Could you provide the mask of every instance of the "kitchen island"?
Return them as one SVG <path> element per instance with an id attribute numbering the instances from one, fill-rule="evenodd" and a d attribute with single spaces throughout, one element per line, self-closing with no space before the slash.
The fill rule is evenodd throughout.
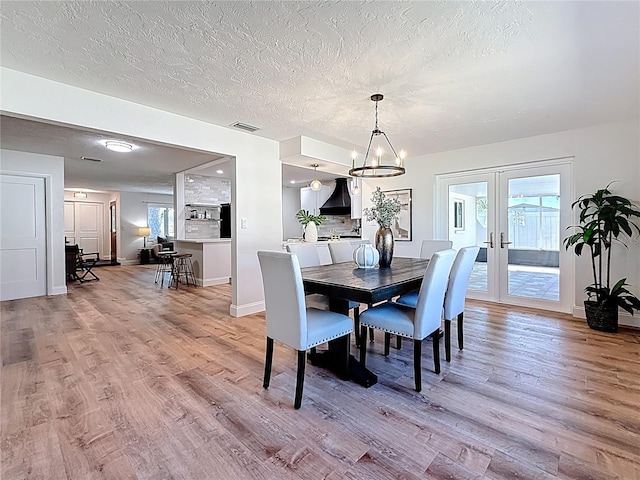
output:
<path id="1" fill-rule="evenodd" d="M 179 253 L 191 253 L 195 279 L 198 286 L 208 286 L 229 283 L 231 276 L 231 239 L 226 238 L 222 239 L 191 239 L 175 240 L 175 250 Z"/>

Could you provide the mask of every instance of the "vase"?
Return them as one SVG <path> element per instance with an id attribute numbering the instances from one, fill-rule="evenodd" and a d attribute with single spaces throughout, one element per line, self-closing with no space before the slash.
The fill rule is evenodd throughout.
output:
<path id="1" fill-rule="evenodd" d="M 393 234 L 391 229 L 386 227 L 381 227 L 376 231 L 375 240 L 376 248 L 379 254 L 379 266 L 382 268 L 390 267 L 392 261 L 394 246 Z"/>
<path id="2" fill-rule="evenodd" d="M 318 236 L 317 227 L 315 223 L 310 221 L 311 222 L 308 222 L 305 228 L 305 234 L 304 236 L 305 242 L 315 243 L 318 239 Z"/>
<path id="3" fill-rule="evenodd" d="M 586 300 L 584 303 L 587 322 L 589 327 L 595 330 L 606 332 L 614 333 L 618 331 L 618 305 L 605 305 L 592 301 Z"/>
<path id="4" fill-rule="evenodd" d="M 356 248 L 353 254 L 353 258 L 358 267 L 358 268 L 369 269 L 374 268 L 378 264 L 379 256 L 378 250 L 369 244 L 362 244 Z"/>

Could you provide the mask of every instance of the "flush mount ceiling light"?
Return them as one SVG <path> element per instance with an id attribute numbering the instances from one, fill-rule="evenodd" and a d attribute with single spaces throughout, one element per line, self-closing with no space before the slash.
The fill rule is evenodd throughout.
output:
<path id="1" fill-rule="evenodd" d="M 217 170 L 216 173 L 219 174 L 223 174 L 224 173 L 223 170 Z"/>
<path id="2" fill-rule="evenodd" d="M 127 153 L 133 151 L 133 145 L 125 142 L 117 141 L 105 141 L 105 147 L 110 150 L 122 153 Z"/>
<path id="3" fill-rule="evenodd" d="M 375 127 L 372 132 L 364 159 L 361 166 L 356 167 L 357 152 L 354 150 L 352 154 L 352 167 L 349 171 L 350 176 L 367 178 L 390 177 L 401 175 L 405 173 L 405 169 L 403 165 L 406 154 L 402 149 L 398 155 L 393 147 L 386 134 L 378 128 L 378 102 L 384 99 L 382 94 L 374 94 L 370 97 L 375 103 Z M 375 155 L 369 158 L 369 154 L 374 137 L 379 137 L 383 136 L 394 155 L 395 161 L 389 164 L 384 164 L 383 160 L 384 149 L 378 144 L 376 147 Z"/>
<path id="4" fill-rule="evenodd" d="M 322 183 L 316 178 L 314 178 L 309 185 L 312 190 L 315 191 L 319 191 L 322 187 Z M 314 176 L 318 177 L 317 176 L 317 170 L 316 170 L 319 165 L 317 164 L 313 164 L 311 165 L 314 169 Z"/>

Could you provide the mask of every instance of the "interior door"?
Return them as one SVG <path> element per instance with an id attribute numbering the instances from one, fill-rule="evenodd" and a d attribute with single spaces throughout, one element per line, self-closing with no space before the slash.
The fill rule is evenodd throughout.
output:
<path id="1" fill-rule="evenodd" d="M 65 202 L 65 234 L 68 244 L 76 244 L 87 253 L 97 252 L 102 253 L 103 240 L 104 210 L 104 206 L 102 203 L 86 202 Z"/>
<path id="2" fill-rule="evenodd" d="M 438 177 L 438 211 L 443 213 L 436 217 L 438 238 L 451 240 L 455 249 L 477 244 L 481 249 L 470 279 L 467 297 L 566 312 L 570 311 L 572 294 L 573 270 L 570 256 L 561 247 L 562 233 L 569 224 L 571 195 L 570 186 L 571 166 L 567 162 L 524 168 L 514 168 Z"/>
<path id="3" fill-rule="evenodd" d="M 0 301 L 46 295 L 47 291 L 46 254 L 45 182 L 43 178 L 22 176 L 2 175 L 0 179 L 0 202 L 3 206 L 0 222 Z"/>

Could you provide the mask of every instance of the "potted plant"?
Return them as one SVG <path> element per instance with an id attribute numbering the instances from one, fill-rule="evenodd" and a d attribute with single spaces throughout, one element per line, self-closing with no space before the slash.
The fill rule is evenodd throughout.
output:
<path id="1" fill-rule="evenodd" d="M 305 227 L 304 236 L 306 242 L 316 242 L 318 237 L 317 232 L 317 226 L 321 224 L 327 218 L 323 215 L 312 215 L 308 211 L 301 209 L 296 213 L 296 217 L 301 224 Z"/>
<path id="2" fill-rule="evenodd" d="M 393 222 L 398 216 L 401 209 L 401 202 L 396 198 L 389 198 L 381 191 L 380 187 L 376 187 L 376 189 L 373 193 L 371 199 L 373 206 L 370 208 L 366 208 L 362 211 L 367 221 L 376 221 L 379 226 L 375 238 L 375 244 L 379 254 L 379 265 L 383 268 L 391 266 L 394 246 L 391 226 Z"/>
<path id="3" fill-rule="evenodd" d="M 569 227 L 578 231 L 563 240 L 566 249 L 573 247 L 576 255 L 580 257 L 586 245 L 590 254 L 593 279 L 593 283 L 585 288 L 588 298 L 584 303 L 588 326 L 594 329 L 609 332 L 616 332 L 618 327 L 618 306 L 633 315 L 634 310 L 640 310 L 640 300 L 626 288 L 626 278 L 619 279 L 611 288 L 610 276 L 611 264 L 611 248 L 615 240 L 626 247 L 621 237 L 633 235 L 634 230 L 640 234 L 640 228 L 636 222 L 640 217 L 640 209 L 628 199 L 611 193 L 609 184 L 606 188 L 581 196 L 572 204 L 572 208 L 578 208 L 580 225 Z"/>

